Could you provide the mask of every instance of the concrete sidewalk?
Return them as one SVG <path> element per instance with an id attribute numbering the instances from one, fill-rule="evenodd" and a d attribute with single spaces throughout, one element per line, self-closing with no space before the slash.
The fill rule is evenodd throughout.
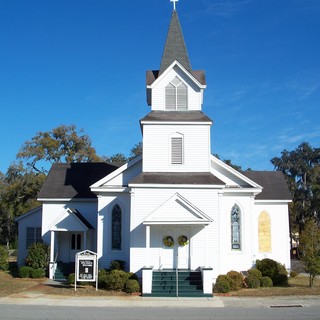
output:
<path id="1" fill-rule="evenodd" d="M 320 306 L 320 297 L 316 296 L 307 296 L 265 297 L 253 297 L 215 296 L 211 298 L 162 298 L 131 296 L 73 296 L 52 294 L 48 294 L 47 288 L 54 283 L 55 285 L 58 283 L 47 280 L 41 285 L 33 287 L 19 293 L 13 294 L 9 296 L 0 298 L 0 304 L 21 305 L 37 305 L 60 306 L 93 307 L 126 307 L 130 308 L 135 307 L 150 308 L 155 307 L 175 308 L 179 307 L 184 308 L 296 308 L 312 306 Z"/>

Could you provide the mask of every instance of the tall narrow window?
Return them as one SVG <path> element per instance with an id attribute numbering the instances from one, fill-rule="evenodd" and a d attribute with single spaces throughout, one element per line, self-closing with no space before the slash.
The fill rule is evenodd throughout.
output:
<path id="1" fill-rule="evenodd" d="M 177 77 L 176 77 L 166 86 L 165 91 L 165 109 L 169 111 L 180 111 L 187 110 L 187 94 L 188 96 L 187 86 Z"/>
<path id="2" fill-rule="evenodd" d="M 241 216 L 239 207 L 236 205 L 234 205 L 231 211 L 231 248 L 234 250 L 241 250 L 241 222 L 240 220 Z"/>
<path id="3" fill-rule="evenodd" d="M 71 250 L 81 250 L 82 246 L 82 239 L 81 234 L 77 233 L 79 234 L 72 233 L 71 236 Z"/>
<path id="4" fill-rule="evenodd" d="M 27 231 L 26 247 L 28 248 L 30 245 L 36 242 L 42 242 L 41 232 L 41 228 L 33 227 L 28 227 L 26 231 Z"/>
<path id="5" fill-rule="evenodd" d="M 179 137 L 172 137 L 171 140 L 171 164 L 182 164 L 183 162 L 183 137 L 181 136 Z"/>
<path id="6" fill-rule="evenodd" d="M 121 233 L 121 228 L 122 214 L 121 209 L 119 205 L 115 205 L 112 210 L 112 233 L 111 231 L 112 237 L 112 250 L 121 250 L 121 244 L 122 240 Z"/>

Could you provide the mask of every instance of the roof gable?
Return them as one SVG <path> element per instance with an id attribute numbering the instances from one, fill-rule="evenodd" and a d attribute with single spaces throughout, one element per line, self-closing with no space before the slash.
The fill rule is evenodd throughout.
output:
<path id="1" fill-rule="evenodd" d="M 87 231 L 91 229 L 94 229 L 91 225 L 78 210 L 70 208 L 67 208 L 49 227 L 48 229 L 51 231 Z"/>
<path id="2" fill-rule="evenodd" d="M 143 223 L 146 224 L 196 224 L 205 225 L 211 223 L 212 219 L 178 193 L 176 193 L 148 216 L 146 218 Z"/>
<path id="3" fill-rule="evenodd" d="M 211 172 L 218 178 L 226 183 L 226 187 L 241 188 L 255 188 L 262 189 L 262 186 L 257 183 L 246 176 L 242 173 L 236 170 L 222 161 L 220 160 L 216 157 L 212 155 L 211 156 Z"/>
<path id="4" fill-rule="evenodd" d="M 169 72 L 173 69 L 175 69 L 177 74 L 180 78 L 183 74 L 185 76 L 200 89 L 204 89 L 206 88 L 204 72 L 203 71 L 191 72 L 186 69 L 179 61 L 175 60 L 161 73 L 153 73 L 147 72 L 147 88 L 152 89 L 160 83 L 162 79 L 166 77 Z M 156 77 L 153 82 L 152 80 L 152 76 L 154 76 L 157 75 L 157 79 Z"/>
<path id="5" fill-rule="evenodd" d="M 110 185 L 119 185 L 123 186 L 126 184 L 123 180 L 123 178 L 121 179 L 121 183 L 116 182 L 113 184 L 112 181 L 114 180 L 126 171 L 139 163 L 142 164 L 142 155 L 139 155 L 127 163 L 126 163 L 120 167 L 116 170 L 100 179 L 90 186 L 91 190 L 93 190 L 108 184 Z"/>

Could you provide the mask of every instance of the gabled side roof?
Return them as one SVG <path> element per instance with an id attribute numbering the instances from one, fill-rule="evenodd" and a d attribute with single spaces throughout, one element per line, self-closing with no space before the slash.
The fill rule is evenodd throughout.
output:
<path id="1" fill-rule="evenodd" d="M 55 199 L 87 198 L 96 198 L 96 196 L 90 189 L 90 185 L 106 176 L 118 168 L 117 166 L 111 164 L 100 162 L 102 163 L 59 163 L 53 164 L 38 196 L 38 200 Z"/>
<path id="2" fill-rule="evenodd" d="M 262 192 L 256 196 L 256 200 L 292 200 L 292 196 L 289 191 L 288 186 L 286 182 L 283 174 L 279 171 L 243 171 L 242 174 L 261 185 L 263 188 Z"/>

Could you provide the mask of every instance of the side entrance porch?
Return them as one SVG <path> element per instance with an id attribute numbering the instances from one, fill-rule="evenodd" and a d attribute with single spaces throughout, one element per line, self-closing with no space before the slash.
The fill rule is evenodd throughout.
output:
<path id="1" fill-rule="evenodd" d="M 49 228 L 50 234 L 50 253 L 49 274 L 49 278 L 60 280 L 65 279 L 66 275 L 74 272 L 75 256 L 77 253 L 87 249 L 92 250 L 93 239 L 94 233 L 94 229 L 91 225 L 78 210 L 68 208 L 64 212 Z"/>

